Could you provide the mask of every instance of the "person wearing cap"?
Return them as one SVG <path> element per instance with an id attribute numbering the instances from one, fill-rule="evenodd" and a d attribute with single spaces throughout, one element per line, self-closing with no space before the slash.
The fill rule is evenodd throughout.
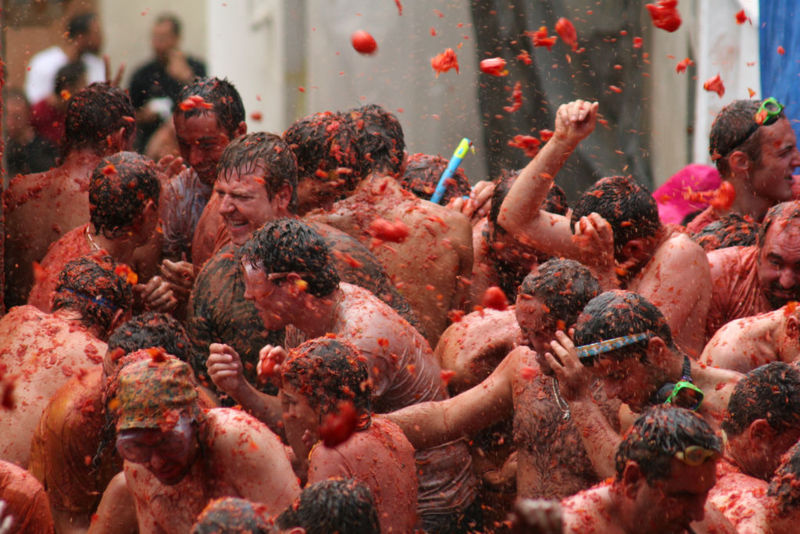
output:
<path id="1" fill-rule="evenodd" d="M 576 534 L 589 532 L 618 533 L 646 532 L 653 534 L 668 534 L 688 532 L 736 533 L 735 529 L 714 506 L 706 502 L 709 492 L 716 482 L 715 468 L 722 453 L 722 441 L 702 418 L 686 409 L 657 405 L 639 416 L 615 451 L 613 478 L 592 488 L 562 500 L 562 515 L 565 534 Z"/>
<path id="2" fill-rule="evenodd" d="M 614 474 L 614 456 L 621 438 L 591 397 L 592 379 L 599 379 L 609 399 L 619 399 L 635 414 L 654 404 L 669 404 L 694 410 L 713 426 L 718 428 L 735 385 L 742 375 L 733 371 L 701 366 L 676 347 L 667 321 L 659 309 L 639 294 L 620 290 L 606 291 L 589 301 L 579 316 L 572 339 L 559 330 L 544 357 L 547 365 L 558 379 L 561 395 L 567 403 L 596 472 L 603 478 Z"/>
<path id="3" fill-rule="evenodd" d="M 4 408 L 0 409 L 0 426 L 13 430 L 0 433 L 0 458 L 22 465 L 28 466 L 32 439 L 40 418 L 49 400 L 72 375 L 82 375 L 100 366 L 106 347 L 105 341 L 114 328 L 129 316 L 134 291 L 126 276 L 116 273 L 118 266 L 107 256 L 103 258 L 81 258 L 68 263 L 59 276 L 53 301 L 53 313 L 45 313 L 32 306 L 16 306 L 0 319 L 0 360 L 3 364 L 2 395 Z"/>
<path id="4" fill-rule="evenodd" d="M 729 209 L 709 206 L 687 225 L 688 231 L 695 233 L 729 211 L 750 217 L 759 223 L 772 205 L 792 199 L 793 170 L 800 165 L 800 153 L 797 148 L 795 134 L 788 119 L 783 112 L 783 106 L 774 97 L 763 100 L 736 100 L 726 106 L 719 112 L 712 125 L 709 137 L 709 152 L 722 178 L 733 186 L 735 197 Z"/>
<path id="5" fill-rule="evenodd" d="M 223 497 L 239 497 L 263 504 L 270 515 L 280 512 L 299 495 L 299 486 L 281 441 L 266 426 L 241 411 L 224 408 L 202 410 L 199 403 L 195 377 L 189 365 L 159 350 L 154 350 L 150 358 L 131 363 L 119 371 L 115 385 L 115 395 L 108 407 L 116 412 L 116 447 L 123 459 L 125 480 L 136 505 L 136 514 L 140 532 L 184 533 L 190 531 L 198 515 L 212 499 Z"/>
<path id="6" fill-rule="evenodd" d="M 764 217 L 755 245 L 743 247 L 731 247 L 710 252 L 707 256 L 711 271 L 712 295 L 706 322 L 706 335 L 709 340 L 724 324 L 737 319 L 752 316 L 777 309 L 794 301 L 800 300 L 800 200 L 780 203 L 772 206 Z"/>
<path id="7" fill-rule="evenodd" d="M 709 266 L 703 249 L 684 233 L 676 232 L 661 223 L 656 202 L 649 191 L 632 176 L 611 176 L 600 179 L 571 204 L 572 211 L 569 217 L 545 211 L 543 205 L 561 167 L 581 141 L 591 134 L 597 121 L 598 104 L 577 100 L 560 106 L 556 115 L 554 134 L 520 173 L 500 207 L 497 223 L 516 239 L 552 256 L 574 259 L 590 267 L 606 289 L 620 288 L 640 293 L 663 311 L 678 346 L 695 358 L 699 355 L 705 342 L 704 329 L 711 293 Z"/>

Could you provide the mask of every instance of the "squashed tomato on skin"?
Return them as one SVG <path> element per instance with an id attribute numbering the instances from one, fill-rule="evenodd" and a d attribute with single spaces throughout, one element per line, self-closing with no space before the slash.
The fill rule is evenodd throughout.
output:
<path id="1" fill-rule="evenodd" d="M 349 439 L 356 430 L 358 425 L 358 415 L 352 402 L 350 401 L 340 401 L 337 406 L 338 408 L 338 413 L 330 413 L 326 415 L 320 429 L 320 436 L 325 446 L 329 448 L 334 448 Z"/>
<path id="2" fill-rule="evenodd" d="M 481 303 L 484 308 L 490 308 L 502 311 L 508 307 L 508 301 L 504 292 L 497 286 L 489 286 L 484 293 L 482 297 Z"/>
<path id="3" fill-rule="evenodd" d="M 705 82 L 703 86 L 704 90 L 711 92 L 717 92 L 720 98 L 724 95 L 725 91 L 725 87 L 718 73 L 717 75 L 709 79 Z"/>
<path id="4" fill-rule="evenodd" d="M 378 217 L 372 221 L 367 232 L 374 237 L 383 241 L 394 242 L 398 243 L 404 241 L 409 236 L 409 228 L 401 221 L 397 220 L 393 223 L 382 218 Z"/>
<path id="5" fill-rule="evenodd" d="M 369 55 L 374 53 L 377 49 L 377 44 L 374 38 L 367 32 L 363 30 L 357 30 L 351 34 L 351 42 L 354 49 L 360 54 Z"/>
<path id="6" fill-rule="evenodd" d="M 736 196 L 735 188 L 729 181 L 722 181 L 721 185 L 716 191 L 710 202 L 711 206 L 718 210 L 728 210 L 732 206 Z"/>
<path id="7" fill-rule="evenodd" d="M 451 48 L 447 48 L 446 50 L 431 59 L 431 65 L 437 76 L 442 73 L 454 68 L 458 74 L 459 72 L 459 67 L 456 52 Z"/>
<path id="8" fill-rule="evenodd" d="M 574 26 L 569 19 L 561 16 L 556 23 L 555 30 L 561 38 L 564 43 L 571 47 L 573 51 L 577 50 L 578 45 L 577 40 L 577 33 Z"/>
<path id="9" fill-rule="evenodd" d="M 675 32 L 680 26 L 682 21 L 677 8 L 678 0 L 660 0 L 655 4 L 646 4 L 646 7 L 649 12 L 655 26 L 668 32 Z"/>
<path id="10" fill-rule="evenodd" d="M 505 69 L 506 65 L 506 61 L 502 58 L 496 57 L 481 60 L 479 65 L 481 72 L 490 75 L 499 77 L 508 75 L 508 70 Z"/>

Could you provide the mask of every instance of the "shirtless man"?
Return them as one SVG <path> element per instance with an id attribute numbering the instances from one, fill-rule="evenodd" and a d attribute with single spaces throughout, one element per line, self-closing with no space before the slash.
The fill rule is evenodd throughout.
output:
<path id="1" fill-rule="evenodd" d="M 593 488 L 579 493 L 562 501 L 562 513 L 565 534 L 596 532 L 615 534 L 646 532 L 656 534 L 667 534 L 687 532 L 704 533 L 735 533 L 733 526 L 717 511 L 707 503 L 707 497 L 716 480 L 715 468 L 722 451 L 722 441 L 702 418 L 685 409 L 670 407 L 653 407 L 637 419 L 616 452 L 614 478 Z"/>
<path id="2" fill-rule="evenodd" d="M 262 424 L 242 412 L 225 408 L 202 410 L 198 400 L 194 377 L 189 365 L 161 351 L 155 351 L 151 357 L 128 364 L 119 371 L 115 398 L 112 403 L 118 413 L 116 447 L 124 461 L 124 470 L 127 487 L 135 502 L 139 533 L 184 533 L 190 530 L 197 516 L 212 499 L 225 496 L 240 497 L 264 504 L 269 515 L 279 513 L 298 496 L 299 488 L 288 458 L 279 439 Z"/>
<path id="3" fill-rule="evenodd" d="M 695 357 L 700 354 L 705 341 L 704 328 L 711 292 L 709 270 L 704 251 L 685 234 L 672 234 L 660 222 L 656 203 L 649 191 L 638 185 L 632 178 L 618 177 L 604 178 L 584 193 L 573 207 L 571 218 L 549 213 L 540 209 L 558 171 L 580 141 L 594 130 L 598 105 L 579 100 L 560 106 L 556 115 L 555 134 L 521 172 L 500 208 L 498 223 L 520 241 L 550 255 L 575 259 L 593 268 L 605 289 L 620 287 L 639 293 L 661 309 L 679 347 Z"/>
<path id="4" fill-rule="evenodd" d="M 90 222 L 75 228 L 63 236 L 49 248 L 35 277 L 35 281 L 27 303 L 47 312 L 51 310 L 51 301 L 60 272 L 69 261 L 84 256 L 100 256 L 108 254 L 118 263 L 132 265 L 134 252 L 136 248 L 146 243 L 155 230 L 158 220 L 158 209 L 160 185 L 155 166 L 148 158 L 132 152 L 121 152 L 102 159 L 92 172 L 89 187 L 89 208 Z M 153 297 L 151 293 L 143 294 L 146 302 L 157 308 L 168 305 L 172 295 L 167 291 Z M 142 285 L 138 287 L 142 294 L 146 286 Z"/>
<path id="5" fill-rule="evenodd" d="M 518 453 L 516 474 L 517 496 L 527 498 L 561 498 L 586 488 L 599 480 L 592 467 L 575 426 L 552 378 L 540 372 L 535 351 L 544 353 L 560 324 L 573 325 L 584 304 L 599 293 L 599 284 L 586 267 L 572 260 L 551 259 L 540 266 L 538 274 L 529 274 L 521 285 L 514 312 L 526 342 L 512 351 L 484 381 L 448 400 L 417 404 L 391 413 L 387 416 L 400 425 L 415 447 L 426 447 L 461 436 L 474 436 L 479 430 L 513 416 L 513 441 Z M 608 417 L 613 420 L 616 415 L 608 409 Z M 598 402 L 603 402 L 602 395 L 596 395 Z"/>
<path id="6" fill-rule="evenodd" d="M 420 199 L 403 189 L 397 181 L 402 175 L 405 159 L 402 127 L 394 115 L 374 104 L 351 111 L 351 119 L 356 126 L 358 152 L 364 165 L 363 178 L 355 183 L 355 190 L 345 199 L 335 202 L 330 211 L 307 215 L 310 220 L 327 224 L 354 236 L 370 248 L 384 266 L 399 290 L 407 299 L 422 324 L 422 333 L 433 347 L 447 325 L 449 310 L 463 308 L 468 297 L 468 288 L 466 283 L 472 272 L 471 224 L 462 214 Z M 304 124 L 301 120 L 283 135 L 290 145 L 302 145 L 316 141 L 305 134 Z M 338 181 L 320 177 L 316 172 L 306 174 L 300 173 L 300 183 L 320 183 L 325 186 Z M 345 184 L 334 192 L 347 195 L 347 179 L 362 177 L 353 172 L 344 180 Z M 305 169 L 317 169 L 315 162 L 303 161 L 298 154 L 298 165 Z M 305 145 L 306 153 L 315 154 Z M 314 186 L 300 186 L 299 191 Z"/>
<path id="7" fill-rule="evenodd" d="M 800 356 L 800 312 L 793 301 L 776 310 L 745 318 L 737 319 L 728 323 L 716 332 L 704 349 L 699 360 L 700 363 L 745 373 L 762 365 L 776 361 L 792 363 Z"/>
<path id="8" fill-rule="evenodd" d="M 754 220 L 760 222 L 769 208 L 777 203 L 792 200 L 792 173 L 800 164 L 800 153 L 796 146 L 796 137 L 789 120 L 783 113 L 783 106 L 773 99 L 761 100 L 737 100 L 727 105 L 719 112 L 712 125 L 709 140 L 709 152 L 722 178 L 734 187 L 735 197 L 729 210 L 721 210 L 710 206 L 686 226 L 691 233 L 698 231 L 728 211 L 749 216 Z"/>
<path id="9" fill-rule="evenodd" d="M 485 291 L 490 286 L 499 286 L 507 296 L 514 295 L 519 285 L 527 274 L 539 264 L 547 260 L 548 256 L 520 242 L 502 228 L 497 221 L 501 206 L 518 175 L 516 171 L 509 172 L 505 171 L 497 180 L 492 194 L 488 216 L 473 227 L 473 248 L 474 258 L 470 292 L 472 305 L 480 305 Z M 543 208 L 546 212 L 567 216 L 568 208 L 565 193 L 557 184 L 553 184 L 547 195 Z"/>
<path id="10" fill-rule="evenodd" d="M 280 397 L 287 440 L 306 473 L 299 474 L 311 484 L 333 478 L 351 478 L 367 485 L 372 492 L 382 532 L 412 532 L 417 522 L 417 479 L 413 448 L 397 425 L 383 417 L 373 415 L 371 408 L 372 395 L 367 364 L 359 359 L 359 350 L 343 340 L 334 338 L 311 339 L 292 350 L 280 367 Z M 334 420 L 345 429 L 340 436 L 329 432 Z"/>
<path id="11" fill-rule="evenodd" d="M 109 425 L 105 403 L 107 379 L 116 375 L 118 367 L 131 360 L 122 356 L 142 349 L 158 347 L 184 361 L 190 360 L 191 347 L 187 334 L 179 322 L 166 314 L 147 313 L 135 317 L 118 327 L 110 337 L 102 366 L 97 366 L 85 373 L 74 377 L 57 391 L 44 411 L 32 442 L 29 469 L 43 483 L 49 498 L 53 517 L 59 533 L 75 533 L 86 532 L 105 488 L 113 477 L 122 470 L 122 461 L 114 446 L 114 428 Z"/>
<path id="12" fill-rule="evenodd" d="M 47 496 L 41 484 L 27 471 L 12 463 L 0 460 L 0 534 L 25 533 L 51 534 L 55 532 Z"/>
<path id="13" fill-rule="evenodd" d="M 135 130 L 134 113 L 130 100 L 124 90 L 104 84 L 93 84 L 72 96 L 68 105 L 61 165 L 42 173 L 18 176 L 13 180 L 3 195 L 6 239 L 5 243 L 6 297 L 7 308 L 25 303 L 34 280 L 32 263 L 41 261 L 50 245 L 70 230 L 87 222 L 89 215 L 88 189 L 90 176 L 102 157 L 130 149 Z"/>
<path id="14" fill-rule="evenodd" d="M 343 480 L 327 480 L 310 485 L 303 490 L 297 502 L 274 520 L 279 533 L 292 534 L 305 534 L 309 532 L 337 532 L 341 534 L 380 534 L 380 527 L 373 497 L 368 487 L 363 484 L 349 479 Z M 206 534 L 200 532 L 192 534 Z"/>
<path id="15" fill-rule="evenodd" d="M 568 402 L 571 415 L 579 429 L 588 454 L 597 473 L 601 476 L 612 476 L 614 472 L 614 456 L 621 439 L 590 395 L 592 379 L 599 379 L 607 396 L 623 401 L 634 414 L 651 405 L 664 403 L 694 409 L 715 428 L 722 421 L 733 387 L 742 375 L 732 371 L 701 366 L 676 347 L 666 318 L 655 306 L 639 294 L 620 290 L 604 292 L 589 302 L 579 317 L 574 334 L 574 342 L 560 330 L 551 344 L 552 351 L 545 353 L 545 360 L 558 379 L 562 396 Z M 575 345 L 580 345 L 583 356 L 579 358 Z"/>
<path id="16" fill-rule="evenodd" d="M 292 216 L 295 207 L 297 170 L 294 156 L 286 143 L 276 135 L 259 132 L 242 135 L 227 146 L 219 162 L 217 179 L 214 186 L 219 214 L 223 223 L 216 235 L 218 250 L 197 275 L 189 307 L 189 331 L 199 355 L 205 355 L 211 342 L 230 344 L 249 365 L 244 374 L 251 383 L 256 383 L 255 367 L 260 349 L 267 344 L 283 344 L 282 333 L 266 331 L 253 303 L 244 298 L 244 281 L 238 249 L 266 222 L 279 218 Z M 360 242 L 341 231 L 322 224 L 312 224 L 332 250 L 337 272 L 344 281 L 364 287 L 389 304 L 405 318 L 416 325 L 408 304 L 391 283 L 379 262 Z M 192 364 L 201 379 L 206 375 L 205 359 Z"/>
<path id="17" fill-rule="evenodd" d="M 6 374 L 16 377 L 13 395 L 14 409 L 0 411 L 0 424 L 15 431 L 0 434 L 0 458 L 24 466 L 28 465 L 32 438 L 40 418 L 49 400 L 72 375 L 83 375 L 100 364 L 106 351 L 105 339 L 115 326 L 124 320 L 130 309 L 132 298 L 132 288 L 126 277 L 116 273 L 109 257 L 104 260 L 81 258 L 68 264 L 61 273 L 53 302 L 53 311 L 50 315 L 30 306 L 14 307 L 0 321 L 0 358 L 7 367 Z"/>
<path id="18" fill-rule="evenodd" d="M 245 285 L 245 297 L 252 300 L 266 328 L 274 331 L 292 325 L 294 329 L 287 333 L 287 345 L 292 348 L 301 341 L 333 333 L 353 344 L 366 359 L 373 385 L 373 408 L 376 413 L 385 413 L 414 403 L 447 398 L 439 367 L 425 339 L 393 310 L 366 290 L 340 281 L 327 246 L 321 236 L 307 225 L 295 219 L 280 219 L 268 223 L 256 232 L 241 251 Z M 475 508 L 476 482 L 466 444 L 460 440 L 416 452 L 419 474 L 418 511 L 425 529 L 437 532 L 460 522 L 465 529 Z M 261 393 L 243 378 L 241 359 L 230 346 L 212 343 L 208 360 L 209 375 L 218 387 L 263 421 L 276 421 L 275 398 Z M 265 375 L 275 361 L 281 361 L 285 353 L 284 348 L 268 346 L 262 349 L 259 365 Z"/>
<path id="19" fill-rule="evenodd" d="M 706 323 L 706 334 L 709 338 L 727 322 L 744 317 L 748 317 L 779 308 L 791 301 L 800 300 L 800 201 L 790 201 L 778 204 L 769 209 L 765 217 L 755 246 L 721 249 L 708 253 L 708 261 L 711 269 L 712 295 Z"/>

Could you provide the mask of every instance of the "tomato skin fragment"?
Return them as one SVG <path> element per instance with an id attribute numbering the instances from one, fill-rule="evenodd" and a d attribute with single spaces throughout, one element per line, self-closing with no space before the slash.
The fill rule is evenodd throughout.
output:
<path id="1" fill-rule="evenodd" d="M 479 67 L 481 71 L 486 74 L 499 77 L 508 75 L 508 71 L 506 68 L 506 62 L 503 58 L 497 57 L 490 58 L 480 61 Z"/>
<path id="2" fill-rule="evenodd" d="M 710 201 L 711 206 L 718 210 L 722 210 L 722 211 L 730 209 L 736 197 L 736 192 L 734 187 L 729 181 L 722 181 L 720 187 L 715 191 L 714 195 Z"/>
<path id="3" fill-rule="evenodd" d="M 570 46 L 573 51 L 576 51 L 578 46 L 577 39 L 577 33 L 574 26 L 570 20 L 564 17 L 560 17 L 556 23 L 555 30 L 559 36 L 566 45 Z"/>
<path id="4" fill-rule="evenodd" d="M 431 59 L 431 65 L 437 76 L 442 73 L 454 68 L 458 74 L 459 72 L 459 67 L 456 53 L 452 48 L 448 48 L 444 51 Z"/>
<path id="5" fill-rule="evenodd" d="M 677 8 L 678 0 L 660 0 L 655 4 L 645 4 L 655 27 L 662 29 L 668 32 L 675 32 L 680 26 L 682 21 Z"/>
<path id="6" fill-rule="evenodd" d="M 704 90 L 711 92 L 717 92 L 720 98 L 724 95 L 725 91 L 725 87 L 718 73 L 717 75 L 709 79 L 705 82 L 703 86 Z"/>

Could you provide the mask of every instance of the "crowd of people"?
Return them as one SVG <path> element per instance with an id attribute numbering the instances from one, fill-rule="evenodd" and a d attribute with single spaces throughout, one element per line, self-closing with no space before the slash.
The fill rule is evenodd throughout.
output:
<path id="1" fill-rule="evenodd" d="M 74 47 L 47 56 L 76 67 L 53 112 L 64 113 L 58 160 L 14 177 L 4 194 L 7 313 L 0 319 L 0 418 L 9 430 L 0 436 L 0 532 L 63 533 L 404 533 L 517 532 L 540 533 L 791 533 L 800 514 L 800 255 L 800 200 L 794 199 L 792 174 L 800 159 L 792 127 L 776 99 L 734 101 L 717 114 L 708 143 L 719 187 L 704 196 L 690 190 L 661 199 L 630 175 L 603 177 L 570 203 L 557 183 L 560 169 L 598 122 L 598 103 L 576 100 L 558 107 L 552 136 L 524 168 L 472 185 L 461 170 L 448 180 L 446 206 L 428 200 L 448 161 L 429 154 L 407 155 L 401 122 L 379 105 L 311 113 L 281 133 L 247 132 L 243 103 L 232 81 L 205 76 L 203 65 L 176 49 L 181 26 L 173 16 L 158 17 L 152 37 L 157 58 L 137 72 L 129 92 L 107 82 L 81 83 L 92 68 L 78 49 L 95 50 L 97 18 L 86 15 L 68 28 Z M 677 223 L 665 220 L 663 204 L 691 200 L 695 209 Z M 20 90 L 8 112 L 22 125 L 30 111 Z"/>

